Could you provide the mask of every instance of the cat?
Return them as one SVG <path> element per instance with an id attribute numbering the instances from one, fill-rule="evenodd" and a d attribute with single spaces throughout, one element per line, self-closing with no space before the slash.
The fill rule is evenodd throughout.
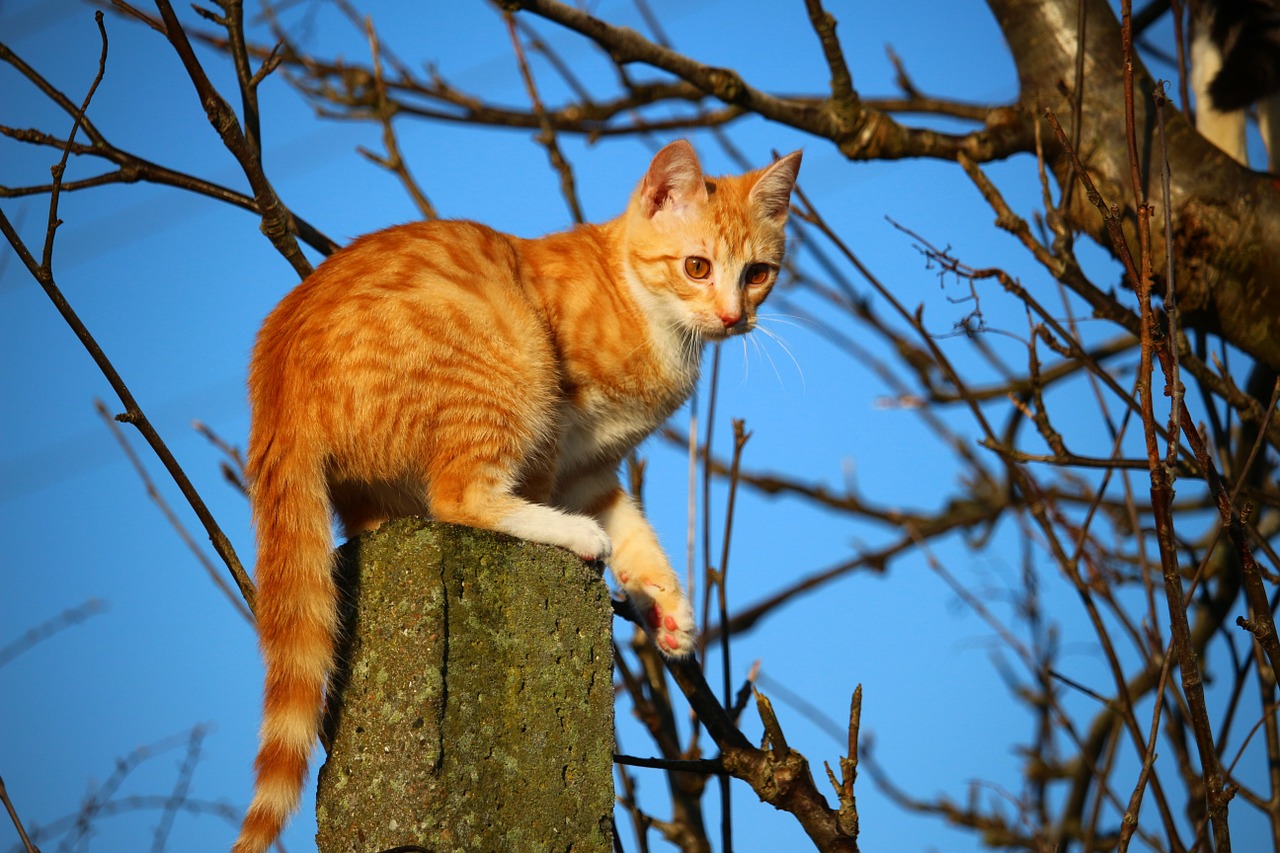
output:
<path id="1" fill-rule="evenodd" d="M 689 142 L 678 139 L 656 153 L 621 217 L 534 239 L 519 239 L 467 221 L 421 221 L 365 235 L 327 259 L 267 316 L 254 348 L 249 373 L 251 420 L 247 465 L 257 544 L 257 621 L 267 678 L 254 796 L 233 851 L 251 853 L 267 850 L 296 806 L 319 729 L 326 683 L 333 667 L 337 597 L 333 573 L 331 510 L 348 537 L 374 528 L 389 518 L 414 515 L 499 531 L 610 563 L 615 578 L 664 655 L 690 655 L 696 639 L 692 610 L 651 526 L 618 482 L 619 461 L 691 396 L 704 343 L 747 332 L 757 324 L 757 309 L 776 282 L 785 247 L 785 227 L 801 151 L 745 175 L 707 179 Z"/>

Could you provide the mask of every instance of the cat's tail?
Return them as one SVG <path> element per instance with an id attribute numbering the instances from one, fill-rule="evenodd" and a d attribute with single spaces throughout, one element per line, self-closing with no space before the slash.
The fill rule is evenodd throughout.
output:
<path id="1" fill-rule="evenodd" d="M 264 448 L 256 447 L 251 435 L 249 467 L 252 505 L 258 544 L 256 579 L 258 590 L 256 616 L 265 673 L 261 742 L 255 764 L 256 778 L 253 797 L 232 853 L 263 853 L 273 843 L 299 802 L 309 759 L 320 731 L 325 687 L 333 665 L 337 612 L 337 594 L 334 579 L 329 504 L 322 457 L 297 443 L 267 437 Z"/>

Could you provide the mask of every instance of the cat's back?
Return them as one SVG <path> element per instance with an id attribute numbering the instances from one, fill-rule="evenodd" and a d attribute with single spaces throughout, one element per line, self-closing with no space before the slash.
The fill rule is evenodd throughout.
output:
<path id="1" fill-rule="evenodd" d="M 336 309 L 354 301 L 391 298 L 413 294 L 447 293 L 451 288 L 476 291 L 512 278 L 517 259 L 510 237 L 482 224 L 461 220 L 435 220 L 398 225 L 358 237 L 324 261 L 315 271 L 282 300 L 275 313 L 304 310 L 308 313 Z"/>
<path id="2" fill-rule="evenodd" d="M 520 261 L 511 237 L 481 224 L 459 220 L 440 220 L 399 225 L 360 237 L 325 260 L 310 276 L 292 290 L 267 317 L 255 345 L 249 373 L 252 401 L 304 399 L 317 387 L 357 386 L 373 370 L 391 375 L 448 357 L 484 361 L 484 350 L 500 344 L 513 356 L 545 362 L 545 323 L 540 310 L 526 294 L 519 275 Z"/>
<path id="3" fill-rule="evenodd" d="M 481 224 L 462 220 L 435 220 L 398 225 L 358 237 L 321 263 L 313 273 L 286 295 L 265 320 L 255 348 L 255 363 L 282 365 L 300 353 L 334 355 L 359 341 L 390 343 L 385 336 L 406 331 L 406 324 L 432 317 L 446 319 L 444 325 L 484 325 L 505 314 L 526 314 L 530 307 L 518 281 L 519 257 L 509 236 Z"/>

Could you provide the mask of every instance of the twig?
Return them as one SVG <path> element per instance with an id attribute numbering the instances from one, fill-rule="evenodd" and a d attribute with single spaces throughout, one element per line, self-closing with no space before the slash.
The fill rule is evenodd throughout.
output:
<path id="1" fill-rule="evenodd" d="M 633 646 L 643 668 L 643 678 L 632 673 L 624 657 L 615 650 L 615 666 L 633 702 L 636 715 L 645 725 L 663 757 L 668 760 L 687 760 L 695 753 L 682 751 L 664 667 L 654 645 L 641 635 Z M 707 843 L 700 799 L 706 783 L 706 776 L 668 771 L 665 775 L 672 801 L 673 819 L 669 822 L 650 821 L 669 839 L 679 838 L 705 847 Z M 636 620 L 632 609 L 615 602 L 615 613 L 625 619 Z"/>
<path id="2" fill-rule="evenodd" d="M 250 626 L 254 625 L 253 615 L 246 606 L 244 602 L 228 584 L 166 501 L 107 407 L 101 400 L 95 400 L 95 408 L 115 439 L 141 481 L 148 496 L 157 506 L 165 518 L 204 569 L 214 583 L 235 609 Z"/>
<path id="3" fill-rule="evenodd" d="M 1153 717 L 1146 749 L 1143 755 L 1141 771 L 1123 816 L 1117 849 L 1119 853 L 1126 851 L 1138 824 L 1138 815 L 1145 790 L 1153 771 L 1156 758 L 1156 746 L 1163 706 L 1162 701 L 1155 701 L 1153 705 Z M 1166 652 L 1157 686 L 1153 695 L 1160 697 L 1164 695 L 1170 672 L 1173 656 Z"/>
<path id="4" fill-rule="evenodd" d="M 232 445 L 218 435 L 207 425 L 198 420 L 191 423 L 194 430 L 205 438 L 227 458 L 220 465 L 224 477 L 230 485 L 243 495 L 247 495 L 245 468 L 245 461 L 239 448 Z"/>
<path id="5" fill-rule="evenodd" d="M 697 441 L 698 419 L 700 396 L 696 387 L 690 402 L 688 435 L 685 444 L 687 448 L 686 562 L 686 594 L 691 604 L 697 601 L 696 575 L 697 505 L 698 454 Z M 700 649 L 705 656 L 705 644 Z"/>
<path id="6" fill-rule="evenodd" d="M 267 179 L 262 166 L 260 148 L 245 133 L 231 108 L 211 83 L 193 50 L 189 39 L 168 0 L 155 0 L 163 23 L 166 37 L 177 53 L 199 96 L 209 122 L 218 133 L 225 147 L 237 160 L 253 191 L 256 207 L 262 218 L 262 232 L 293 267 L 301 279 L 312 273 L 312 266 L 303 254 L 291 229 L 291 217 Z M 229 15 L 226 20 L 233 56 L 238 64 L 245 63 L 242 19 L 239 15 Z M 238 6 L 240 0 L 225 0 L 229 9 Z"/>
<path id="7" fill-rule="evenodd" d="M 857 812 L 855 790 L 859 750 L 858 746 L 862 705 L 862 685 L 858 684 L 851 697 L 849 720 L 847 731 L 847 755 L 838 759 L 841 770 L 841 779 L 837 780 L 829 764 L 824 763 L 829 780 L 835 790 L 840 806 L 837 821 L 842 832 L 856 838 L 859 832 L 859 817 Z"/>
<path id="8" fill-rule="evenodd" d="M 117 165 L 116 170 L 78 181 L 62 181 L 61 190 L 67 192 L 110 184 L 143 181 L 176 187 L 207 196 L 261 214 L 255 199 L 232 189 L 160 165 L 122 150 L 112 145 L 87 117 L 81 116 L 80 126 L 89 141 L 86 145 L 31 129 L 22 129 L 0 126 L 0 133 L 21 142 L 63 149 L 69 146 L 73 155 L 98 157 Z M 67 114 L 74 117 L 78 112 L 75 104 L 6 45 L 0 42 L 0 60 L 8 63 Z M 311 224 L 287 210 L 290 229 L 315 250 L 327 256 L 338 247 Z M 52 192 L 53 184 L 18 187 L 0 187 L 0 197 L 18 197 Z M 143 21 L 161 33 L 165 31 L 161 21 L 117 0 L 116 8 Z"/>
<path id="9" fill-rule="evenodd" d="M 724 629 L 733 634 L 743 634 L 755 627 L 761 620 L 786 602 L 800 595 L 811 592 L 855 571 L 866 570 L 882 574 L 886 572 L 891 561 L 916 545 L 917 537 L 928 539 L 941 536 L 947 533 L 981 526 L 992 522 L 1002 515 L 1007 506 L 973 504 L 956 504 L 925 528 L 916 530 L 915 535 L 906 534 L 879 548 L 864 551 L 856 556 L 812 573 L 734 614 L 726 626 L 715 626 L 706 630 L 709 642 L 716 641 Z"/>
<path id="10" fill-rule="evenodd" d="M 1068 141 L 1066 135 L 1053 112 L 1046 108 L 1044 115 L 1054 132 L 1059 142 L 1067 152 L 1071 163 L 1091 203 L 1098 209 L 1114 248 L 1131 282 L 1137 282 L 1139 276 L 1138 269 L 1130 252 L 1118 219 L 1118 208 L 1114 209 L 1107 205 L 1079 158 L 1075 148 Z"/>
<path id="11" fill-rule="evenodd" d="M 1184 404 L 1180 413 L 1183 434 L 1202 461 L 1207 482 L 1216 502 L 1222 524 L 1227 530 L 1241 563 L 1241 579 L 1251 616 L 1249 620 L 1239 616 L 1236 623 L 1250 632 L 1262 648 L 1274 672 L 1280 673 L 1280 640 L 1277 636 L 1272 607 L 1268 601 L 1260 570 L 1249 546 L 1243 520 L 1214 465 L 1205 444 L 1197 431 Z M 1280 394 L 1280 382 L 1276 383 L 1267 411 L 1275 412 Z"/>
<path id="12" fill-rule="evenodd" d="M 217 524 L 204 502 L 105 354 L 64 297 L 47 267 L 37 263 L 14 229 L 4 212 L 0 209 L 0 230 L 5 236 L 85 347 L 124 405 L 126 411 L 115 416 L 117 420 L 132 424 L 140 432 L 164 465 L 203 524 L 214 548 L 230 571 L 247 605 L 253 610 L 256 589 L 235 553 L 233 546 Z"/>
<path id="13" fill-rule="evenodd" d="M 1171 472 L 1159 457 L 1151 384 L 1153 380 L 1153 356 L 1157 350 L 1167 353 L 1164 340 L 1156 341 L 1155 316 L 1151 303 L 1152 267 L 1149 220 L 1150 209 L 1145 196 L 1137 145 L 1137 133 L 1134 109 L 1133 54 L 1130 0 L 1121 1 L 1126 133 L 1132 186 L 1138 219 L 1139 271 L 1133 278 L 1139 300 L 1142 332 L 1139 396 L 1150 471 L 1151 496 L 1172 637 L 1199 756 L 1208 816 L 1213 828 L 1214 846 L 1218 853 L 1229 853 L 1231 847 L 1226 805 L 1234 792 L 1224 786 L 1224 775 L 1214 743 L 1206 706 L 1199 660 L 1191 649 L 1190 634 L 1174 535 L 1174 521 L 1170 509 L 1172 497 Z M 1166 381 L 1173 381 L 1173 371 L 1170 365 L 1164 364 Z M 1119 246 L 1125 244 L 1117 226 L 1113 237 Z"/>
<path id="14" fill-rule="evenodd" d="M 618 802 L 625 809 L 631 817 L 633 832 L 636 837 L 639 853 L 648 853 L 648 829 L 653 820 L 641 808 L 637 800 L 637 788 L 632 776 L 624 764 L 617 767 L 621 791 L 618 795 Z M 615 827 L 615 845 L 620 844 Z M 618 747 L 615 733 L 615 755 L 620 747 Z"/>
<path id="15" fill-rule="evenodd" d="M 789 749 L 780 727 L 770 713 L 767 699 L 759 704 L 767 728 L 771 729 L 769 750 L 756 749 L 745 738 L 707 684 L 696 661 L 667 659 L 664 663 L 713 739 L 721 749 L 721 759 L 730 774 L 748 783 L 763 800 L 792 813 L 820 851 L 857 851 L 856 839 L 845 833 L 838 823 L 839 813 L 831 810 L 816 788 L 805 757 Z"/>
<path id="16" fill-rule="evenodd" d="M 28 836 L 20 818 L 9 796 L 2 777 L 0 777 L 0 798 L 3 802 L 10 819 L 17 831 L 24 850 L 28 853 L 41 853 Z"/>
<path id="17" fill-rule="evenodd" d="M 438 218 L 438 213 L 409 169 L 402 155 L 392 121 L 395 110 L 388 98 L 382 63 L 382 53 L 372 19 L 368 17 L 363 24 L 369 44 L 373 66 L 376 101 L 375 114 L 382 128 L 382 140 L 387 155 L 379 156 L 363 148 L 359 150 L 366 158 L 396 175 L 423 218 L 429 220 Z"/>
<path id="18" fill-rule="evenodd" d="M 103 612 L 108 608 L 105 602 L 94 597 L 77 606 L 66 610 L 58 615 L 26 631 L 18 638 L 0 648 L 0 669 L 39 643 L 64 630 Z"/>
<path id="19" fill-rule="evenodd" d="M 705 666 L 706 654 L 710 641 L 707 630 L 709 624 L 712 590 L 720 583 L 711 556 L 712 483 L 711 474 L 713 469 L 711 451 L 714 434 L 716 407 L 719 390 L 721 355 L 721 346 L 717 343 L 712 346 L 712 360 L 710 374 L 707 384 L 707 409 L 702 456 L 701 487 L 702 516 L 703 520 L 701 532 L 702 562 L 706 580 L 704 587 L 701 621 L 703 632 L 700 637 L 699 658 Z"/>
<path id="20" fill-rule="evenodd" d="M 139 765 L 153 757 L 191 742 L 191 736 L 188 732 L 164 738 L 148 745 L 137 748 L 124 757 L 116 759 L 114 770 L 96 790 L 87 795 L 74 819 L 68 834 L 60 845 L 58 850 L 71 850 L 89 833 L 94 819 L 109 812 L 109 806 L 115 795 L 126 779 Z"/>
<path id="21" fill-rule="evenodd" d="M 751 434 L 744 430 L 744 420 L 734 419 L 732 423 L 734 441 L 720 562 L 716 574 L 718 623 L 723 626 L 728 624 L 727 585 L 727 576 L 738 481 L 738 474 L 743 449 Z M 730 633 L 724 632 L 720 637 L 722 677 L 722 703 L 731 708 L 733 701 Z M 721 794 L 722 845 L 726 853 L 732 850 L 732 824 L 731 797 L 727 777 L 722 777 L 720 788 Z"/>
<path id="22" fill-rule="evenodd" d="M 153 839 L 152 853 L 163 853 L 170 832 L 178 810 L 187 797 L 194 771 L 200 757 L 201 745 L 206 732 L 205 726 L 197 725 L 190 731 L 187 753 L 181 766 L 172 791 L 166 802 Z"/>
<path id="23" fill-rule="evenodd" d="M 551 164 L 560 178 L 561 190 L 575 223 L 583 223 L 585 219 L 580 204 L 572 169 L 561 151 L 555 129 L 547 117 L 517 31 L 514 16 L 507 10 L 503 15 L 519 68 L 534 114 L 538 118 L 539 126 L 537 140 L 546 150 Z"/>
<path id="24" fill-rule="evenodd" d="M 112 817 L 135 812 L 163 810 L 171 799 L 169 795 L 134 795 L 114 798 L 99 805 L 94 812 L 97 818 Z M 243 816 L 242 808 L 227 802 L 187 797 L 175 806 L 179 812 L 195 815 L 209 815 L 219 818 L 229 826 L 238 827 Z M 31 832 L 34 842 L 57 837 L 73 828 L 80 817 L 76 813 L 41 824 Z M 283 846 L 277 845 L 278 853 L 283 853 Z"/>
<path id="25" fill-rule="evenodd" d="M 997 214 L 996 224 L 1016 236 L 1033 255 L 1057 280 L 1086 301 L 1097 316 L 1117 323 L 1136 337 L 1140 335 L 1141 317 L 1122 306 L 1114 296 L 1101 290 L 1086 277 L 1083 271 L 1066 250 L 1065 240 L 1059 248 L 1065 256 L 1055 255 L 1033 238 L 1026 222 L 1015 214 L 994 185 L 970 159 L 959 156 L 959 162 Z M 1045 115 L 1058 141 L 1064 148 L 1089 198 L 1101 214 L 1114 250 L 1123 263 L 1131 281 L 1136 281 L 1137 270 L 1113 210 L 1101 196 L 1054 115 L 1047 110 Z M 1200 359 L 1185 351 L 1180 342 L 1175 340 L 1179 350 L 1180 364 L 1209 390 L 1223 398 L 1237 412 L 1256 423 L 1263 420 L 1262 407 L 1250 396 L 1234 386 L 1227 377 L 1219 376 Z M 1268 441 L 1280 448 L 1280 429 L 1273 423 L 1266 431 Z M 1092 374 L 1116 391 L 1118 386 L 1106 371 Z M 1137 409 L 1138 404 L 1130 399 L 1127 404 Z M 1049 321 L 1050 315 L 1040 314 Z"/>
<path id="26" fill-rule="evenodd" d="M 1050 515 L 1048 497 L 1025 470 L 1011 464 L 1008 469 L 1010 479 L 1019 492 L 1026 496 L 1026 506 L 1044 535 L 1049 552 L 1057 564 L 1065 570 L 1076 585 L 1088 610 L 1091 621 L 1106 653 L 1108 664 L 1124 704 L 1124 712 L 1121 717 L 1137 748 L 1145 748 L 1142 734 L 1133 714 L 1133 696 L 1127 692 L 1123 671 L 1101 615 L 1092 601 L 1087 587 L 1079 577 L 1055 530 L 1054 520 Z M 940 349 L 923 324 L 921 308 L 913 313 L 908 311 L 890 290 L 871 275 L 835 235 L 815 215 L 810 218 L 876 289 L 918 336 L 947 380 L 964 394 L 967 390 L 951 362 Z M 995 441 L 996 435 L 981 407 L 971 399 L 966 399 L 970 412 L 983 433 Z M 1152 781 L 1170 839 L 1177 838 L 1173 817 L 1159 791 L 1157 779 Z M 1005 275 L 1001 283 L 1030 305 L 1030 296 Z M 1053 319 L 1039 311 L 1048 323 Z M 1082 180 L 1087 180 L 1089 176 L 1082 174 Z"/>
<path id="27" fill-rule="evenodd" d="M 728 775 L 720 759 L 677 760 L 661 758 L 647 758 L 614 753 L 613 760 L 617 764 L 640 767 L 660 769 L 679 772 L 687 772 L 711 775 Z"/>
<path id="28" fill-rule="evenodd" d="M 834 17 L 823 8 L 820 0 L 804 0 L 812 27 L 819 38 L 830 73 L 831 105 L 836 112 L 838 119 L 843 120 L 854 115 L 858 109 L 858 94 L 853 90 L 852 78 L 836 33 L 837 23 Z"/>

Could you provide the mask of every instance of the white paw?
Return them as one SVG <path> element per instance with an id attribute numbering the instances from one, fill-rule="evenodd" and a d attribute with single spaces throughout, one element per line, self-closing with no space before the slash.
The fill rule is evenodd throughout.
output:
<path id="1" fill-rule="evenodd" d="M 607 560 L 612 551 L 611 541 L 604 529 L 594 520 L 585 516 L 567 513 L 546 506 L 528 503 L 517 511 L 506 516 L 495 527 L 499 530 L 526 540 L 564 547 L 587 561 Z"/>
<path id="2" fill-rule="evenodd" d="M 612 544 L 610 538 L 601 526 L 593 520 L 582 516 L 566 516 L 566 520 L 573 523 L 573 528 L 569 534 L 570 542 L 564 546 L 586 561 L 607 561 L 612 552 Z"/>

